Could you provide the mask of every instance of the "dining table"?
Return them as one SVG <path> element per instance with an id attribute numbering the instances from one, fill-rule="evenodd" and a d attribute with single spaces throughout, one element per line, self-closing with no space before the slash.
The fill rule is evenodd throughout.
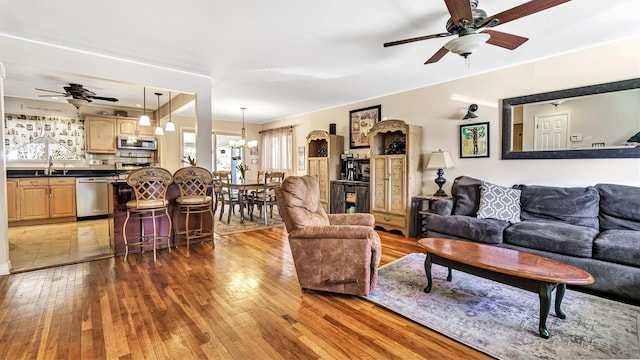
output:
<path id="1" fill-rule="evenodd" d="M 243 224 L 245 219 L 244 210 L 244 204 L 246 195 L 249 191 L 254 190 L 264 189 L 265 185 L 264 183 L 256 182 L 242 182 L 235 181 L 229 183 L 229 187 L 233 190 L 238 190 L 238 197 L 240 208 L 240 223 Z M 272 189 L 276 187 L 280 186 L 280 182 L 273 182 L 265 184 L 268 189 Z M 263 205 L 262 214 L 263 212 L 263 220 L 265 225 L 269 224 L 268 223 L 266 213 L 266 209 Z"/>

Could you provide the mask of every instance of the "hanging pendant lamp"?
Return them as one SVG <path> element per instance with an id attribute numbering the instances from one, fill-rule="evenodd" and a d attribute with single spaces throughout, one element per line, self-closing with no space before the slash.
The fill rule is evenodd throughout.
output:
<path id="1" fill-rule="evenodd" d="M 175 130 L 175 126 L 173 122 L 172 121 L 172 101 L 171 90 L 169 93 L 169 120 L 166 124 L 165 127 L 165 131 L 170 132 L 176 131 Z"/>
<path id="2" fill-rule="evenodd" d="M 242 113 L 242 120 L 241 139 L 237 142 L 237 146 L 244 146 L 246 142 L 246 130 L 244 126 L 244 113 L 246 109 L 246 107 L 241 107 Z"/>
<path id="3" fill-rule="evenodd" d="M 146 86 L 143 91 L 143 114 L 140 116 L 139 121 L 139 125 L 144 126 L 150 126 L 150 119 L 146 113 Z"/>
<path id="4" fill-rule="evenodd" d="M 164 94 L 160 93 L 154 93 L 157 97 L 157 103 L 156 118 L 156 122 L 155 135 L 163 135 L 164 133 L 163 129 L 160 123 L 160 97 Z"/>

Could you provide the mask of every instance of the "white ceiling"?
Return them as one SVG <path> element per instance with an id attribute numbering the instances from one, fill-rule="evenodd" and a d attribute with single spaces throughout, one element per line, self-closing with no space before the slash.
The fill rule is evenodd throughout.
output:
<path id="1" fill-rule="evenodd" d="M 319 1 L 281 0 L 188 0 L 179 2 L 162 0 L 152 2 L 117 0 L 96 2 L 67 0 L 39 1 L 28 0 L 0 2 L 0 35 L 16 37 L 208 76 L 212 78 L 213 118 L 238 121 L 243 116 L 240 107 L 246 106 L 246 121 L 259 123 L 364 100 L 446 81 L 639 35 L 640 1 L 575 0 L 494 28 L 500 31 L 528 37 L 530 41 L 513 51 L 485 44 L 471 56 L 468 66 L 462 57 L 450 53 L 436 64 L 422 64 L 451 38 L 433 39 L 383 49 L 382 43 L 418 36 L 444 32 L 448 13 L 443 1 L 413 0 L 329 0 Z M 5 95 L 29 98 L 44 94 L 33 88 L 60 90 L 69 82 L 78 82 L 101 96 L 120 98 L 118 106 L 131 107 L 141 103 L 141 84 L 125 84 L 59 72 L 54 69 L 26 69 L 17 64 L 6 64 Z M 479 8 L 492 15 L 523 3 L 523 0 L 480 0 Z M 156 109 L 155 89 L 147 89 L 147 107 Z M 0 49 L 0 62 L 3 52 L 11 49 Z"/>

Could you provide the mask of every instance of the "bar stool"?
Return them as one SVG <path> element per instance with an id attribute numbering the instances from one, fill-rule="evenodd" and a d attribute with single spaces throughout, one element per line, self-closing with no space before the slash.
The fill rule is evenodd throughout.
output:
<path id="1" fill-rule="evenodd" d="M 186 239 L 187 255 L 189 252 L 190 240 L 200 238 L 211 237 L 212 246 L 215 247 L 213 234 L 214 214 L 211 207 L 212 203 L 212 197 L 207 195 L 208 188 L 212 183 L 213 175 L 205 168 L 194 166 L 178 169 L 174 174 L 173 179 L 174 183 L 178 185 L 180 192 L 180 196 L 176 200 L 177 206 L 174 218 L 175 223 L 176 247 L 178 246 L 177 238 L 181 236 Z M 179 229 L 178 225 L 179 223 L 178 218 L 180 214 L 184 214 L 184 229 Z M 199 225 L 193 228 L 190 219 L 192 215 L 197 215 Z M 211 221 L 210 226 L 206 227 L 204 222 L 205 214 L 209 214 Z"/>
<path id="2" fill-rule="evenodd" d="M 172 174 L 168 171 L 164 169 L 156 167 L 148 167 L 133 171 L 127 178 L 127 183 L 133 190 L 136 199 L 131 200 L 126 203 L 127 215 L 123 225 L 123 236 L 125 247 L 125 255 L 124 260 L 126 262 L 130 246 L 139 246 L 144 253 L 144 246 L 151 240 L 153 245 L 154 263 L 157 261 L 156 252 L 158 239 L 166 239 L 168 249 L 171 253 L 170 239 L 172 232 L 172 223 L 168 211 L 168 202 L 166 198 L 167 189 L 172 182 Z M 135 236 L 136 242 L 129 242 L 127 234 L 127 225 L 130 218 L 139 220 L 140 224 L 140 232 Z M 166 216 L 168 223 L 168 230 L 166 235 L 158 235 L 157 220 Z M 153 235 L 146 235 L 145 226 L 145 220 L 151 220 L 153 227 Z"/>

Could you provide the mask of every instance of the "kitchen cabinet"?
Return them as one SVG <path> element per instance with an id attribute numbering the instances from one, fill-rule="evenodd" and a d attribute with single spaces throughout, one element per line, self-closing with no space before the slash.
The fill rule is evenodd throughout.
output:
<path id="1" fill-rule="evenodd" d="M 19 180 L 20 196 L 20 207 L 21 209 L 20 220 L 26 220 L 45 219 L 49 217 L 49 187 L 48 178 L 25 178 Z"/>
<path id="2" fill-rule="evenodd" d="M 320 202 L 324 205 L 325 211 L 329 212 L 330 206 L 330 181 L 338 179 L 340 174 L 340 154 L 342 154 L 344 146 L 344 141 L 343 136 L 334 135 L 322 130 L 314 130 L 307 135 L 308 158 L 307 163 L 308 175 L 316 179 L 319 185 L 320 195 Z"/>
<path id="3" fill-rule="evenodd" d="M 7 179 L 7 213 L 9 222 L 18 221 L 20 218 L 19 185 L 18 187 L 19 182 L 18 179 Z"/>
<path id="4" fill-rule="evenodd" d="M 151 120 L 151 126 L 143 126 L 139 125 L 139 120 L 136 118 L 117 118 L 117 135 L 120 136 L 143 137 L 155 137 L 155 121 Z"/>
<path id="5" fill-rule="evenodd" d="M 116 147 L 116 119 L 112 117 L 98 116 L 93 116 L 87 115 L 85 119 L 86 145 L 85 151 L 88 153 L 100 153 L 115 154 L 117 150 Z"/>
<path id="6" fill-rule="evenodd" d="M 369 213 L 370 207 L 369 186 L 369 182 L 336 180 L 338 181 L 331 181 L 331 209 L 330 213 L 334 214 L 347 213 Z"/>
<path id="7" fill-rule="evenodd" d="M 76 217 L 76 201 L 75 182 L 75 178 L 49 178 L 50 201 L 49 214 L 49 218 Z"/>
<path id="8" fill-rule="evenodd" d="M 17 180 L 17 187 L 19 191 L 19 204 L 16 205 L 16 209 L 19 209 L 19 220 L 23 221 L 28 220 L 38 220 L 68 218 L 75 218 L 76 212 L 75 179 L 71 177 L 53 177 L 49 178 L 21 178 Z"/>
<path id="9" fill-rule="evenodd" d="M 422 183 L 421 152 L 422 127 L 407 124 L 401 120 L 386 120 L 377 123 L 370 129 L 371 177 L 371 211 L 375 219 L 375 225 L 388 230 L 396 230 L 408 237 L 410 218 L 410 199 L 420 194 Z"/>

